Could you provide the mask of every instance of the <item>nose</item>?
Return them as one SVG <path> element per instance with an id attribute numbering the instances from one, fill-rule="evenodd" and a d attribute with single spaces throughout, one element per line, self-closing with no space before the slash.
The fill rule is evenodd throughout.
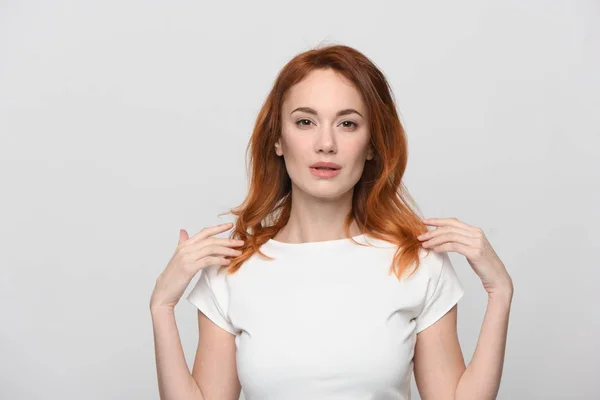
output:
<path id="1" fill-rule="evenodd" d="M 320 129 L 317 135 L 315 146 L 315 150 L 318 152 L 333 153 L 334 155 L 337 151 L 337 147 L 336 142 L 334 135 L 333 129 L 328 128 Z"/>

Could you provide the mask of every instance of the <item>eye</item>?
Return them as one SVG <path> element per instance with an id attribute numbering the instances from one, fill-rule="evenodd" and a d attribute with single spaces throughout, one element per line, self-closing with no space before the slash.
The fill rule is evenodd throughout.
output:
<path id="1" fill-rule="evenodd" d="M 313 122 L 307 119 L 301 119 L 296 122 L 296 125 L 301 126 L 307 126 L 311 124 L 309 123 Z M 302 121 L 308 121 L 309 124 L 307 125 L 308 124 L 303 124 L 299 123 Z"/>
<path id="2" fill-rule="evenodd" d="M 351 121 L 343 121 L 342 124 L 345 123 L 349 123 L 353 125 L 354 126 L 353 127 L 357 127 L 358 126 L 355 122 Z M 352 127 L 352 126 L 345 125 L 347 126 L 344 127 Z"/>
<path id="3" fill-rule="evenodd" d="M 307 119 L 301 119 L 296 122 L 297 127 L 298 126 L 308 126 L 313 122 Z M 351 125 L 346 125 L 343 127 L 350 128 L 355 128 L 359 125 L 358 124 L 352 121 L 343 121 L 342 124 L 346 124 L 347 123 Z M 303 122 L 303 121 L 307 122 L 306 124 L 301 122 Z"/>

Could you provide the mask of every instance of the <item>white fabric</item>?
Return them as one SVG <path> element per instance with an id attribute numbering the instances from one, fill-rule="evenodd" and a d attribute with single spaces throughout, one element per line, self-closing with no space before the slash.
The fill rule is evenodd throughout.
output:
<path id="1" fill-rule="evenodd" d="M 360 243 L 371 244 L 377 247 L 362 247 L 347 239 L 294 244 L 270 240 L 260 248 L 266 255 L 277 258 L 271 262 L 255 253 L 235 274 L 217 273 L 218 265 L 202 269 L 199 280 L 186 298 L 218 326 L 235 335 L 237 371 L 246 400 L 342 399 L 347 400 L 409 400 L 416 334 L 441 318 L 460 300 L 464 291 L 447 254 L 420 249 L 421 264 L 417 272 L 408 279 L 398 280 L 395 275 L 388 273 L 396 247 L 389 242 L 378 240 L 363 234 L 353 238 Z"/>

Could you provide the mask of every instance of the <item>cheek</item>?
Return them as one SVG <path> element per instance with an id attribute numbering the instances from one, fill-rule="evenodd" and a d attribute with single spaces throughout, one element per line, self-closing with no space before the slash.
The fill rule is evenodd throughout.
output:
<path id="1" fill-rule="evenodd" d="M 284 138 L 286 139 L 282 138 L 282 149 L 287 163 L 296 163 L 305 162 L 307 157 L 310 157 L 312 146 L 308 139 L 309 138 L 303 138 L 299 135 L 288 135 Z"/>
<path id="2" fill-rule="evenodd" d="M 349 162 L 350 160 L 353 164 L 363 162 L 367 154 L 368 150 L 368 143 L 366 144 L 362 141 L 355 141 L 349 142 L 339 149 L 342 153 L 347 155 Z"/>

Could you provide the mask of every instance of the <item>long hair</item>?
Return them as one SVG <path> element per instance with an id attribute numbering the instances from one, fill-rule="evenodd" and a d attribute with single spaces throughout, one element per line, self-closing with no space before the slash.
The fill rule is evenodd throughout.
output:
<path id="1" fill-rule="evenodd" d="M 284 66 L 278 75 L 258 115 L 246 152 L 246 157 L 249 185 L 247 197 L 239 206 L 223 214 L 232 214 L 237 217 L 229 238 L 241 239 L 245 244 L 237 248 L 243 254 L 232 258 L 230 264 L 222 265 L 220 269 L 227 269 L 229 274 L 235 273 L 255 252 L 268 259 L 273 259 L 260 251 L 260 246 L 275 236 L 278 231 L 285 226 L 290 216 L 292 201 L 291 194 L 292 186 L 283 161 L 274 151 L 274 146 L 281 133 L 281 108 L 288 90 L 315 69 L 332 69 L 354 84 L 366 103 L 371 144 L 374 150 L 374 158 L 366 161 L 362 176 L 354 188 L 351 210 L 346 217 L 344 229 L 347 237 L 353 220 L 362 228 L 362 232 L 398 245 L 390 270 L 399 280 L 412 264 L 416 267 L 413 272 L 419 267 L 419 252 L 422 248 L 417 236 L 428 229 L 417 213 L 418 208 L 402 181 L 407 163 L 407 138 L 398 116 L 392 91 L 383 73 L 363 53 L 344 45 L 328 45 L 298 54 Z"/>

